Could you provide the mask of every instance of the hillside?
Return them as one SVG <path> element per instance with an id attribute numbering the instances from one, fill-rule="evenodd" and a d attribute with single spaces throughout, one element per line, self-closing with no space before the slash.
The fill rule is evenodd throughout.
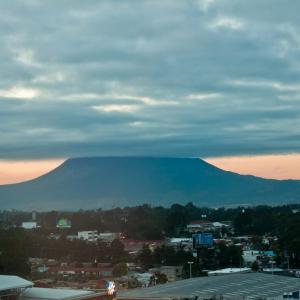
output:
<path id="1" fill-rule="evenodd" d="M 71 210 L 95 208 L 106 208 L 130 206 L 146 203 L 153 205 L 159 205 L 168 206 L 174 203 L 183 203 L 192 202 L 200 206 L 214 206 L 247 204 L 251 205 L 258 204 L 278 204 L 300 202 L 300 181 L 286 180 L 282 181 L 265 179 L 249 176 L 245 176 L 221 170 L 199 159 L 185 158 L 104 157 L 97 157 L 95 158 L 78 158 L 70 159 L 54 170 L 36 179 L 23 183 L 0 186 L 0 201 L 1 209 L 22 209 L 29 210 L 36 209 L 40 210 L 63 209 Z"/>

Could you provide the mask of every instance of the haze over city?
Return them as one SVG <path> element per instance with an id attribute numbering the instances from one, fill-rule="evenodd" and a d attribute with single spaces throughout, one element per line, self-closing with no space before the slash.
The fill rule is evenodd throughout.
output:
<path id="1" fill-rule="evenodd" d="M 0 184 L 18 182 L 34 178 L 52 169 L 70 157 L 101 156 L 129 156 L 201 157 L 222 168 L 240 173 L 279 179 L 299 179 L 299 98 L 299 22 L 297 2 L 267 1 L 254 0 L 245 2 L 219 0 L 177 1 L 136 1 L 133 6 L 131 1 L 114 2 L 108 1 L 72 1 L 48 2 L 31 1 L 1 1 L 0 33 L 3 46 L 0 50 L 1 63 L 0 96 L 1 131 L 0 148 Z"/>

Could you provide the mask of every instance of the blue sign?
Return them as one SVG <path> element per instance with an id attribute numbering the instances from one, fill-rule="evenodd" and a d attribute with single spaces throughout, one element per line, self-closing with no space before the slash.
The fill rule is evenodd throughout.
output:
<path id="1" fill-rule="evenodd" d="M 197 233 L 192 235 L 193 241 L 193 246 L 194 248 L 205 247 L 212 247 L 213 243 L 213 235 L 210 233 Z"/>

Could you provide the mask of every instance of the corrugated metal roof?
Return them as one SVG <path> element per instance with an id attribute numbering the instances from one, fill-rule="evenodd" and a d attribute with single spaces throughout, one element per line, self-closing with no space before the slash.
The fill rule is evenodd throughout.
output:
<path id="1" fill-rule="evenodd" d="M 283 294 L 286 293 L 296 292 L 300 290 L 300 279 L 293 277 L 266 274 L 258 272 L 251 273 L 243 273 L 222 275 L 214 276 L 198 277 L 150 287 L 124 290 L 118 292 L 120 299 L 125 298 L 129 299 L 138 298 L 153 298 L 157 297 L 182 298 L 194 298 L 197 296 L 201 299 L 209 299 L 222 297 L 225 299 L 273 299 L 279 297 L 282 299 Z"/>
<path id="2" fill-rule="evenodd" d="M 0 291 L 8 290 L 13 289 L 24 288 L 33 286 L 33 283 L 29 281 L 17 276 L 5 275 L 0 275 Z"/>
<path id="3" fill-rule="evenodd" d="M 97 295 L 95 292 L 91 291 L 82 290 L 66 289 L 44 288 L 29 288 L 24 291 L 20 296 L 19 300 L 27 300 L 48 299 L 64 300 L 69 299 L 84 299 L 90 297 L 88 296 L 92 296 L 92 297 Z"/>

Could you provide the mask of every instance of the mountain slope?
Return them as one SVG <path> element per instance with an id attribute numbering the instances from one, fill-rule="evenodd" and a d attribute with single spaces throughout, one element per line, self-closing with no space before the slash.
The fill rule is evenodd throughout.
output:
<path id="1" fill-rule="evenodd" d="M 244 176 L 221 170 L 199 159 L 173 158 L 106 157 L 84 158 L 69 159 L 56 169 L 36 179 L 23 183 L 0 186 L 0 204 L 2 209 L 13 208 L 30 210 L 35 209 L 47 210 L 52 209 L 70 209 L 105 208 L 131 206 L 144 203 L 149 203 L 153 205 L 170 205 L 175 202 L 185 204 L 191 201 L 198 205 L 215 206 L 245 204 L 274 204 L 300 202 L 300 181 L 287 180 L 283 181 L 263 179 L 251 176 Z"/>

